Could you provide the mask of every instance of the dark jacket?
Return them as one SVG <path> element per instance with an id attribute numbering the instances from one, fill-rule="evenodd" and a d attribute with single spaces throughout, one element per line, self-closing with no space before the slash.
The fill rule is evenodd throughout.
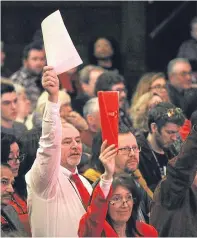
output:
<path id="1" fill-rule="evenodd" d="M 136 135 L 137 142 L 141 149 L 139 161 L 139 169 L 143 176 L 149 188 L 153 191 L 161 180 L 162 179 L 160 169 L 156 161 L 151 149 L 146 138 L 147 135 L 142 133 Z M 172 152 L 170 150 L 166 150 L 165 153 L 166 157 L 169 159 L 173 158 Z"/>
<path id="2" fill-rule="evenodd" d="M 1 214 L 5 217 L 9 224 L 9 226 L 11 229 L 11 231 L 6 231 L 6 230 L 2 225 L 1 228 L 1 236 L 4 237 L 26 237 L 28 236 L 24 229 L 24 228 L 18 217 L 17 213 L 13 207 L 9 205 L 6 206 L 2 205 L 1 208 Z"/>
<path id="3" fill-rule="evenodd" d="M 181 108 L 184 112 L 185 110 L 186 105 L 185 98 L 185 90 L 183 89 L 178 89 L 169 83 L 167 83 L 167 88 L 168 94 L 170 98 L 170 100 L 175 106 Z"/>
<path id="4" fill-rule="evenodd" d="M 197 61 L 197 41 L 194 39 L 190 39 L 182 43 L 179 49 L 177 57 L 180 58 L 187 58 L 189 60 L 193 60 Z"/>
<path id="5" fill-rule="evenodd" d="M 189 114 L 191 117 L 191 113 L 195 110 L 194 102 L 194 98 L 196 98 L 197 90 L 196 88 L 184 89 L 179 89 L 175 87 L 169 83 L 167 83 L 167 89 L 171 102 L 177 107 L 181 108 L 185 114 L 188 118 L 189 120 L 188 114 L 188 110 L 193 111 Z M 191 105 L 193 109 L 189 109 L 191 108 Z"/>
<path id="6" fill-rule="evenodd" d="M 159 236 L 172 237 L 184 237 L 197 237 L 197 187 L 194 187 L 192 184 L 196 175 L 197 169 L 197 132 L 193 129 L 191 133 L 188 137 L 186 141 L 183 145 L 181 151 L 178 156 L 174 159 L 174 163 L 169 163 L 167 169 L 167 176 L 159 185 L 156 189 L 154 194 L 153 203 L 151 209 L 151 214 L 150 221 L 153 226 L 158 230 Z"/>

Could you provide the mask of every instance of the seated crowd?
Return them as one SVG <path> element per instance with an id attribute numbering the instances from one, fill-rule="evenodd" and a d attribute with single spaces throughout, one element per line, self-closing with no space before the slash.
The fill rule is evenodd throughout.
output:
<path id="1" fill-rule="evenodd" d="M 130 103 L 127 99 L 127 89 L 120 65 L 114 58 L 115 53 L 111 41 L 106 38 L 99 38 L 93 43 L 92 62 L 80 69 L 76 68 L 57 76 L 52 66 L 46 66 L 45 52 L 42 41 L 33 42 L 25 47 L 23 54 L 23 64 L 21 68 L 8 78 L 1 78 L 1 228 L 2 236 L 28 237 L 122 237 L 197 236 L 197 89 L 192 80 L 192 68 L 189 61 L 185 58 L 175 58 L 170 61 L 167 68 L 167 76 L 161 72 L 147 72 L 140 78 Z M 98 95 L 98 91 L 119 91 L 119 119 L 118 148 L 113 145 L 107 146 L 107 141 L 103 141 L 100 117 Z"/>

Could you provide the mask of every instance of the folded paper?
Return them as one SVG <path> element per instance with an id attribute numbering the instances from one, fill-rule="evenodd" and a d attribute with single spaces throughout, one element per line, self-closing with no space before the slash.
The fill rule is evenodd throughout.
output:
<path id="1" fill-rule="evenodd" d="M 98 94 L 99 105 L 100 111 L 101 124 L 102 136 L 103 141 L 107 139 L 108 145 L 115 144 L 118 149 L 118 135 L 119 115 L 119 92 L 115 91 L 99 91 Z"/>
<path id="2" fill-rule="evenodd" d="M 52 66 L 53 66 L 55 70 L 58 75 L 71 69 L 83 63 L 73 43 L 65 26 L 59 10 L 58 10 L 53 13 L 44 19 L 41 25 L 44 43 L 46 54 L 47 61 L 47 65 Z"/>

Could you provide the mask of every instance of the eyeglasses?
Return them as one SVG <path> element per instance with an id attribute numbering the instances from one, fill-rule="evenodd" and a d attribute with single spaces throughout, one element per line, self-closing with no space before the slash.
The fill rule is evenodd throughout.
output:
<path id="1" fill-rule="evenodd" d="M 190 72 L 182 71 L 184 72 L 174 73 L 177 74 L 183 77 L 188 76 L 188 75 L 191 76 L 193 75 L 193 72 L 191 70 Z"/>
<path id="2" fill-rule="evenodd" d="M 133 194 L 128 194 L 126 198 L 124 198 L 121 196 L 116 196 L 112 197 L 112 198 L 109 202 L 110 204 L 116 206 L 120 206 L 125 203 L 127 203 L 127 204 L 134 201 L 134 199 L 132 195 Z"/>
<path id="3" fill-rule="evenodd" d="M 119 148 L 118 150 L 121 154 L 125 155 L 129 155 L 132 150 L 134 153 L 138 153 L 141 152 L 141 147 L 134 146 L 132 147 L 127 147 Z"/>
<path id="4" fill-rule="evenodd" d="M 122 92 L 127 93 L 127 89 L 125 88 L 118 88 L 114 91 L 117 91 L 121 93 Z"/>
<path id="5" fill-rule="evenodd" d="M 161 91 L 161 90 L 166 89 L 166 85 L 156 85 L 152 87 L 151 88 L 151 89 L 155 89 Z"/>
<path id="6" fill-rule="evenodd" d="M 22 154 L 20 155 L 16 158 L 8 158 L 8 161 L 13 161 L 11 162 L 17 163 L 17 160 L 19 160 L 20 164 L 25 158 L 25 154 Z"/>

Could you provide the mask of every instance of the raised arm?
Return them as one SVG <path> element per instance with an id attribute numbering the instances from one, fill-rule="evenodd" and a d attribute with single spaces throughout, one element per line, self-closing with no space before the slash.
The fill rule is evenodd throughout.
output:
<path id="1" fill-rule="evenodd" d="M 31 188 L 40 196 L 44 198 L 50 198 L 54 196 L 56 191 L 56 186 L 60 167 L 61 147 L 61 124 L 59 112 L 58 96 L 59 86 L 59 80 L 52 67 L 46 66 L 44 69 L 44 73 L 42 78 L 42 82 L 43 88 L 49 93 L 48 100 L 46 103 L 42 124 L 42 134 L 39 143 L 39 148 L 37 151 L 37 155 L 34 163 L 26 180 L 30 182 Z"/>
<path id="2" fill-rule="evenodd" d="M 101 180 L 100 181 L 94 189 L 90 205 L 87 210 L 86 214 L 82 217 L 80 221 L 78 233 L 79 237 L 101 237 L 101 234 L 104 227 L 107 212 L 108 208 L 108 203 L 111 196 L 111 194 L 110 190 L 114 172 L 115 168 L 115 156 L 117 152 L 117 150 L 114 145 L 112 145 L 107 148 L 107 144 L 105 140 L 102 145 L 101 149 L 101 153 L 99 158 L 104 166 L 105 170 L 104 174 L 101 176 Z"/>
<path id="3" fill-rule="evenodd" d="M 196 175 L 197 167 L 197 125 L 195 125 L 187 139 L 183 145 L 179 154 L 176 159 L 175 163 L 174 164 L 170 163 L 169 164 L 167 168 L 167 175 L 166 180 L 162 182 L 161 187 L 161 194 L 163 205 L 164 205 L 170 208 L 172 205 L 172 207 L 176 207 L 180 206 L 180 204 L 184 199 L 188 190 L 191 186 L 193 182 Z"/>

